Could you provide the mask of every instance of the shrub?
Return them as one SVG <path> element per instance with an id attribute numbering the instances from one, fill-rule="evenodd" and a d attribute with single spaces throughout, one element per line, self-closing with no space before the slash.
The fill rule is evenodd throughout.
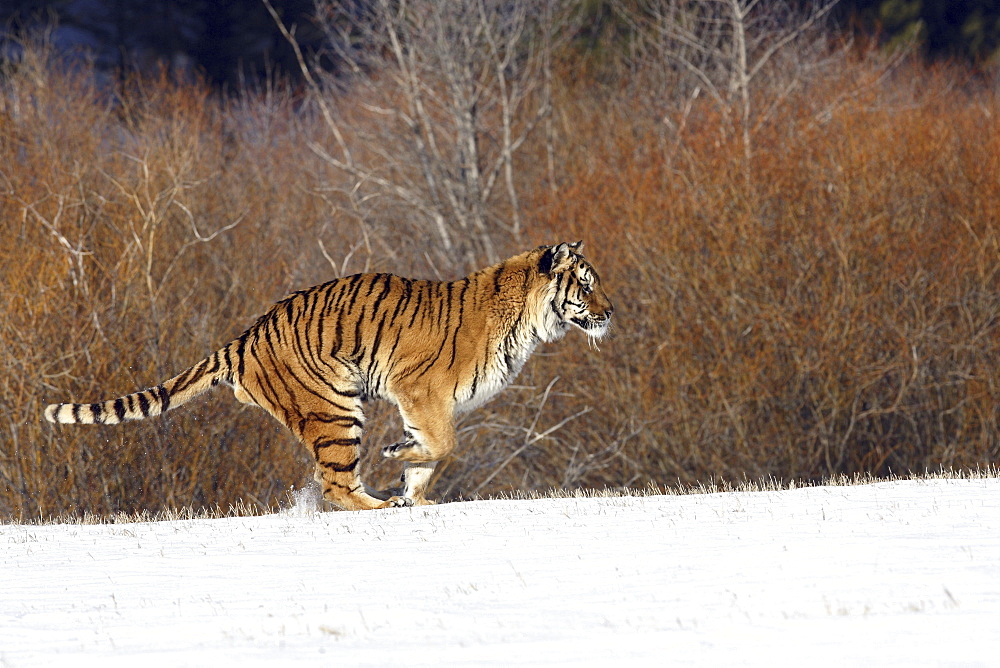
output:
<path id="1" fill-rule="evenodd" d="M 928 70 L 865 53 L 845 56 L 810 80 L 756 91 L 759 106 L 771 110 L 754 129 L 749 179 L 742 136 L 726 130 L 726 109 L 691 96 L 655 108 L 632 103 L 645 75 L 640 69 L 603 82 L 583 71 L 557 76 L 551 129 L 533 134 L 513 164 L 525 225 L 519 237 L 499 233 L 490 244 L 505 254 L 534 244 L 582 238 L 617 306 L 613 334 L 596 348 L 565 342 L 541 349 L 513 386 L 489 405 L 460 419 L 460 448 L 442 467 L 436 491 L 445 499 L 512 490 L 770 478 L 787 480 L 995 465 L 998 455 L 1000 140 L 996 94 L 946 67 Z M 371 191 L 362 211 L 351 204 L 351 183 L 307 147 L 334 141 L 311 101 L 280 88 L 221 102 L 200 85 L 138 79 L 113 97 L 87 71 L 67 70 L 31 49 L 5 76 L 0 111 L 1 226 L 0 274 L 0 516 L 21 518 L 78 513 L 108 514 L 179 507 L 273 506 L 312 477 L 309 453 L 259 410 L 246 409 L 221 392 L 159 418 L 120 426 L 50 426 L 40 416 L 49 401 L 106 399 L 161 382 L 227 342 L 284 293 L 346 273 L 374 269 L 419 276 L 458 276 L 465 267 L 447 265 L 434 242 Z M 342 98 L 350 143 L 371 137 L 379 115 Z M 391 407 L 373 406 L 366 439 L 375 446 L 392 440 L 401 429 Z M 385 484 L 400 473 L 368 446 L 365 463 L 370 481 Z M 662 123 L 663 108 L 683 110 L 685 123 Z"/>

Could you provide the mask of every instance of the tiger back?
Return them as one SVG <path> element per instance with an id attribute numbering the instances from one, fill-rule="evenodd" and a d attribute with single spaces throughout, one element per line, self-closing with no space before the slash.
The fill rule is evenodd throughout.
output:
<path id="1" fill-rule="evenodd" d="M 556 340 L 575 327 L 594 339 L 606 335 L 613 309 L 596 271 L 581 253 L 582 242 L 539 247 L 452 282 L 416 280 L 385 273 L 356 274 L 299 291 L 276 303 L 238 338 L 185 371 L 155 387 L 104 402 L 52 404 L 44 412 L 50 422 L 111 424 L 158 415 L 219 384 L 231 386 L 238 401 L 261 407 L 290 429 L 312 451 L 325 498 L 343 508 L 353 510 L 429 503 L 426 495 L 435 464 L 456 448 L 455 415 L 487 402 L 514 379 L 539 343 Z M 388 400 L 398 407 L 404 426 L 401 440 L 382 449 L 383 456 L 404 461 L 403 488 L 377 491 L 362 483 L 359 473 L 365 400 Z"/>

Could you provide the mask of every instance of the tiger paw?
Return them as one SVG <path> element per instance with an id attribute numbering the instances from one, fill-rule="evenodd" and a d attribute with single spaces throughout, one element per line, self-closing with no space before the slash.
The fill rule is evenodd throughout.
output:
<path id="1" fill-rule="evenodd" d="M 384 457 L 389 458 L 398 458 L 405 452 L 417 446 L 417 442 L 410 440 L 399 442 L 383 447 L 381 452 Z"/>
<path id="2" fill-rule="evenodd" d="M 413 499 L 400 496 L 393 496 L 386 501 L 386 507 L 390 508 L 399 507 L 410 507 L 414 505 Z"/>

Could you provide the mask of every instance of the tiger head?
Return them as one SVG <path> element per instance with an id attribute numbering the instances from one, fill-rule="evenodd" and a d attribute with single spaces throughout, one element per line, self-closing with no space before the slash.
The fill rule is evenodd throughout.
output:
<path id="1" fill-rule="evenodd" d="M 601 285 L 600 277 L 594 268 L 581 253 L 583 241 L 573 243 L 561 243 L 557 245 L 540 247 L 541 254 L 538 261 L 538 273 L 549 280 L 546 286 L 548 308 L 545 313 L 547 340 L 559 338 L 575 325 L 590 337 L 596 339 L 602 338 L 607 333 L 614 307 Z"/>

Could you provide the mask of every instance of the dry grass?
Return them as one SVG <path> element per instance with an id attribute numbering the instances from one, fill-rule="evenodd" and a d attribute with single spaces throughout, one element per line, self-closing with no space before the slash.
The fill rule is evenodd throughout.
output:
<path id="1" fill-rule="evenodd" d="M 508 500 L 533 500 L 563 498 L 627 498 L 658 496 L 679 496 L 701 494 L 771 492 L 820 486 L 843 487 L 895 481 L 928 480 L 980 480 L 1000 478 L 1000 471 L 995 466 L 984 469 L 945 470 L 900 476 L 875 477 L 869 474 L 841 475 L 817 481 L 780 481 L 774 478 L 733 482 L 715 479 L 691 485 L 678 484 L 661 486 L 653 483 L 641 488 L 586 488 L 534 490 L 516 490 L 491 496 L 459 499 L 455 501 Z M 81 515 L 70 513 L 42 518 L 23 518 L 13 523 L 32 525 L 61 524 L 93 525 L 98 524 L 128 524 L 152 522 L 215 519 L 231 517 L 256 517 L 275 513 L 276 509 L 238 501 L 227 508 L 165 508 L 154 513 L 144 510 L 131 513 L 121 512 L 108 515 L 89 513 Z M 302 490 L 290 490 L 276 512 L 295 515 L 304 515 L 333 509 L 324 502 L 318 502 L 319 486 L 313 485 Z"/>
<path id="2" fill-rule="evenodd" d="M 1000 238 L 1000 104 L 995 93 L 951 69 L 928 70 L 904 62 L 891 71 L 869 54 L 846 58 L 809 81 L 757 94 L 770 113 L 755 129 L 750 179 L 739 166 L 744 149 L 719 108 L 702 99 L 691 103 L 681 124 L 661 122 L 663 106 L 638 104 L 642 74 L 622 75 L 609 86 L 578 72 L 557 90 L 553 184 L 541 132 L 517 166 L 527 230 L 519 240 L 498 231 L 492 245 L 507 252 L 539 243 L 583 238 L 617 305 L 613 335 L 596 350 L 571 340 L 544 348 L 509 391 L 459 423 L 462 446 L 444 467 L 436 490 L 446 499 L 556 488 L 641 488 L 671 480 L 688 489 L 720 480 L 817 481 L 901 471 L 991 469 L 1000 457 Z M 310 476 L 308 453 L 261 412 L 243 408 L 222 392 L 156 420 L 113 427 L 50 426 L 40 419 L 46 402 L 108 398 L 158 383 L 238 335 L 267 305 L 292 290 L 365 268 L 428 276 L 460 274 L 392 201 L 366 200 L 363 212 L 353 205 L 342 178 L 304 146 L 332 141 L 307 104 L 279 91 L 222 104 L 201 87 L 138 80 L 113 104 L 84 71 L 65 72 L 36 49 L 4 79 L 0 109 L 0 281 L 6 298 L 0 304 L 0 518 L 119 517 L 174 508 L 275 508 Z M 400 428 L 391 410 L 373 408 L 368 443 L 386 443 Z M 385 482 L 399 473 L 368 450 L 368 478 Z M 349 114 L 360 138 L 374 119 L 355 108 Z"/>

